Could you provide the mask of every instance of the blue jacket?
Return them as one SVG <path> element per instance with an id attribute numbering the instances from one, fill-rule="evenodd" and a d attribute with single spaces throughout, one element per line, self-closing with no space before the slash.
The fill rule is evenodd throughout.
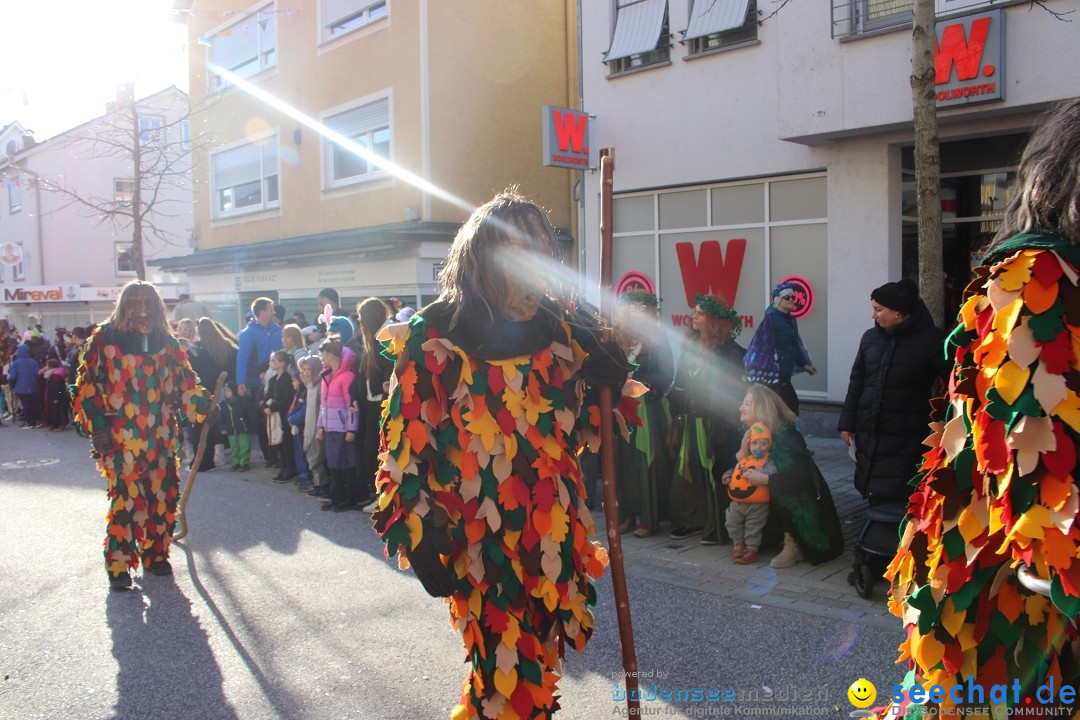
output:
<path id="1" fill-rule="evenodd" d="M 812 361 L 804 345 L 799 333 L 796 319 L 788 313 L 784 313 L 771 306 L 766 309 L 765 316 L 765 322 L 771 322 L 774 335 L 777 360 L 781 378 L 790 378 L 795 372 L 801 372 L 804 366 L 811 365 Z"/>
<path id="2" fill-rule="evenodd" d="M 41 366 L 31 355 L 29 346 L 24 343 L 16 347 L 15 358 L 11 363 L 8 375 L 9 381 L 15 394 L 28 395 L 37 393 L 37 379 Z"/>
<path id="3" fill-rule="evenodd" d="M 251 389 L 259 384 L 258 373 L 268 365 L 270 356 L 273 352 L 282 348 L 281 327 L 272 320 L 265 328 L 252 318 L 238 336 L 239 341 L 236 368 L 235 381 L 237 385 L 246 385 Z"/>

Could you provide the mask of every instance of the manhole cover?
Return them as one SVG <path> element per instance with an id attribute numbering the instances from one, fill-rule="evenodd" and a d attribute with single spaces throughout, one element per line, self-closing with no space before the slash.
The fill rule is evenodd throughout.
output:
<path id="1" fill-rule="evenodd" d="M 4 462 L 0 462 L 0 469 L 27 469 L 41 467 L 56 464 L 60 462 L 60 458 L 40 458 L 38 459 L 31 459 L 11 461 Z"/>

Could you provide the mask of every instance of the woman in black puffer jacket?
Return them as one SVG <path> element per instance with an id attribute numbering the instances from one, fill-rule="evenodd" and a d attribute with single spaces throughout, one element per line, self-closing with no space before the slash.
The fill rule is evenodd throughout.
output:
<path id="1" fill-rule="evenodd" d="M 907 483 L 914 474 L 924 451 L 923 441 L 929 434 L 929 401 L 938 380 L 945 381 L 950 368 L 943 351 L 944 332 L 936 327 L 913 281 L 904 279 L 880 286 L 871 293 L 872 316 L 876 325 L 863 335 L 852 369 L 846 397 L 838 424 L 841 437 L 849 446 L 854 440 L 856 461 L 855 486 L 872 505 L 887 502 L 905 502 L 910 492 Z"/>

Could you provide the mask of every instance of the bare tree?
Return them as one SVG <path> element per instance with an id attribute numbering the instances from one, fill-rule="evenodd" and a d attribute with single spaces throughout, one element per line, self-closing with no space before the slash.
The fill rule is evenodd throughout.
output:
<path id="1" fill-rule="evenodd" d="M 937 119 L 934 54 L 936 21 L 934 0 L 913 0 L 913 55 L 910 82 L 912 92 L 915 147 L 914 152 L 918 212 L 918 282 L 921 296 L 936 324 L 942 325 L 944 319 L 942 225 L 940 182 L 940 151 Z"/>
<path id="2" fill-rule="evenodd" d="M 61 208 L 77 206 L 85 216 L 102 223 L 111 223 L 118 231 L 131 232 L 131 260 L 138 279 L 145 280 L 145 262 L 148 242 L 158 242 L 162 248 L 168 245 L 187 245 L 189 238 L 169 225 L 171 220 L 190 211 L 193 146 L 191 120 L 196 110 L 189 107 L 186 94 L 175 89 L 175 102 L 183 105 L 170 107 L 163 92 L 142 100 L 135 100 L 131 84 L 118 88 L 117 97 L 106 115 L 66 134 L 64 141 L 76 159 L 117 158 L 130 170 L 130 187 L 114 188 L 112 195 L 102 196 L 88 189 L 71 184 L 65 175 L 52 177 L 27 171 L 37 188 L 63 196 L 66 201 Z M 198 142 L 205 145 L 209 140 L 200 134 Z"/>

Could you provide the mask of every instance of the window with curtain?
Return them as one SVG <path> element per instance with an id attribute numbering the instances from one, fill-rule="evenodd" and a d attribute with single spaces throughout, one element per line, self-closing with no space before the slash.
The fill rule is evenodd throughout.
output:
<path id="1" fill-rule="evenodd" d="M 615 74 L 651 65 L 667 63 L 670 58 L 670 35 L 667 0 L 615 0 L 616 21 L 611 43 L 604 59 L 611 73 Z"/>
<path id="2" fill-rule="evenodd" d="M 716 49 L 740 44 L 757 38 L 757 0 L 694 0 L 691 9 L 689 23 L 683 37 L 683 42 L 688 43 L 690 55 L 703 53 Z"/>

